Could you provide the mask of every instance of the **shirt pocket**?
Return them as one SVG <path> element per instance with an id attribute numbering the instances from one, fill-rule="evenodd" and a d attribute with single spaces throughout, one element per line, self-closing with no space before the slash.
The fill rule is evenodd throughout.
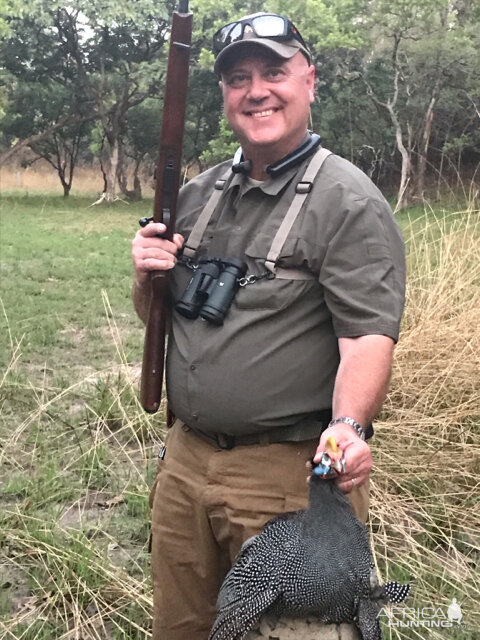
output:
<path id="1" fill-rule="evenodd" d="M 260 279 L 239 289 L 236 298 L 236 306 L 240 309 L 267 309 L 280 311 L 287 308 L 297 300 L 303 296 L 314 287 L 318 287 L 317 281 L 310 279 L 306 269 L 306 280 L 294 278 L 288 280 L 288 274 L 284 271 L 281 277 L 269 277 L 270 273 L 264 264 L 272 242 L 270 237 L 259 235 L 248 247 L 245 251 L 245 259 L 248 265 L 247 276 L 256 276 Z M 287 242 L 282 250 L 279 262 L 280 267 L 287 261 L 289 267 L 298 270 L 302 265 L 296 265 L 295 254 L 295 242 Z"/>

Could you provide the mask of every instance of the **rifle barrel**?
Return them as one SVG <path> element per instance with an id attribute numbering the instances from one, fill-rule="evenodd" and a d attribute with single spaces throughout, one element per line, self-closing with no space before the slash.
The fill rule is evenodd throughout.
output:
<path id="1" fill-rule="evenodd" d="M 177 197 L 180 185 L 182 151 L 188 81 L 188 74 L 192 27 L 192 14 L 188 13 L 188 0 L 180 0 L 179 11 L 173 13 L 162 121 L 162 127 L 157 164 L 153 221 L 162 222 L 168 227 L 162 237 L 172 240 L 175 229 Z M 141 383 L 141 402 L 145 410 L 150 413 L 155 413 L 159 408 L 162 394 L 167 316 L 164 300 L 168 286 L 168 272 L 156 271 L 151 273 L 151 296 L 145 336 Z"/>

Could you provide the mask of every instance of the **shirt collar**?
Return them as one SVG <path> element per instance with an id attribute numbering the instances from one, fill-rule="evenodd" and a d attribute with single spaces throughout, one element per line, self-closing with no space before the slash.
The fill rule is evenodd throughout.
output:
<path id="1" fill-rule="evenodd" d="M 234 187 L 242 188 L 242 195 L 254 188 L 260 188 L 265 194 L 275 196 L 289 183 L 296 174 L 303 163 L 292 168 L 275 178 L 268 177 L 259 187 L 249 186 L 245 185 L 245 175 L 240 173 L 233 174 L 233 178 L 229 182 L 226 187 L 226 192 Z"/>

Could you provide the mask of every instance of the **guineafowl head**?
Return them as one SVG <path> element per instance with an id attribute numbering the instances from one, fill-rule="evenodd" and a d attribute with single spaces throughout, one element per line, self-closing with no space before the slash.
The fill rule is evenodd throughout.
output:
<path id="1" fill-rule="evenodd" d="M 312 478 L 315 477 L 325 479 L 337 478 L 337 475 L 345 471 L 345 463 L 342 450 L 338 446 L 336 439 L 331 436 L 327 439 L 324 452 L 319 463 L 312 463 Z"/>
<path id="2" fill-rule="evenodd" d="M 325 449 L 319 463 L 313 462 L 311 475 L 309 480 L 310 490 L 308 513 L 307 519 L 316 519 L 318 524 L 319 518 L 326 518 L 330 521 L 333 513 L 340 513 L 336 510 L 350 509 L 351 508 L 347 498 L 338 487 L 335 481 L 341 473 L 345 472 L 345 462 L 342 450 L 339 448 L 335 438 L 329 437 L 326 442 Z"/>

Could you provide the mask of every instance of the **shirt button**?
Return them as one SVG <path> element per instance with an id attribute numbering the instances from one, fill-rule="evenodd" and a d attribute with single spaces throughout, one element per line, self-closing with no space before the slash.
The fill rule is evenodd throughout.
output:
<path id="1" fill-rule="evenodd" d="M 199 415 L 197 414 L 199 413 L 193 413 L 192 416 L 195 420 L 198 420 Z"/>
<path id="2" fill-rule="evenodd" d="M 190 367 L 191 371 L 195 371 L 196 370 L 196 366 L 195 365 L 191 365 Z"/>

